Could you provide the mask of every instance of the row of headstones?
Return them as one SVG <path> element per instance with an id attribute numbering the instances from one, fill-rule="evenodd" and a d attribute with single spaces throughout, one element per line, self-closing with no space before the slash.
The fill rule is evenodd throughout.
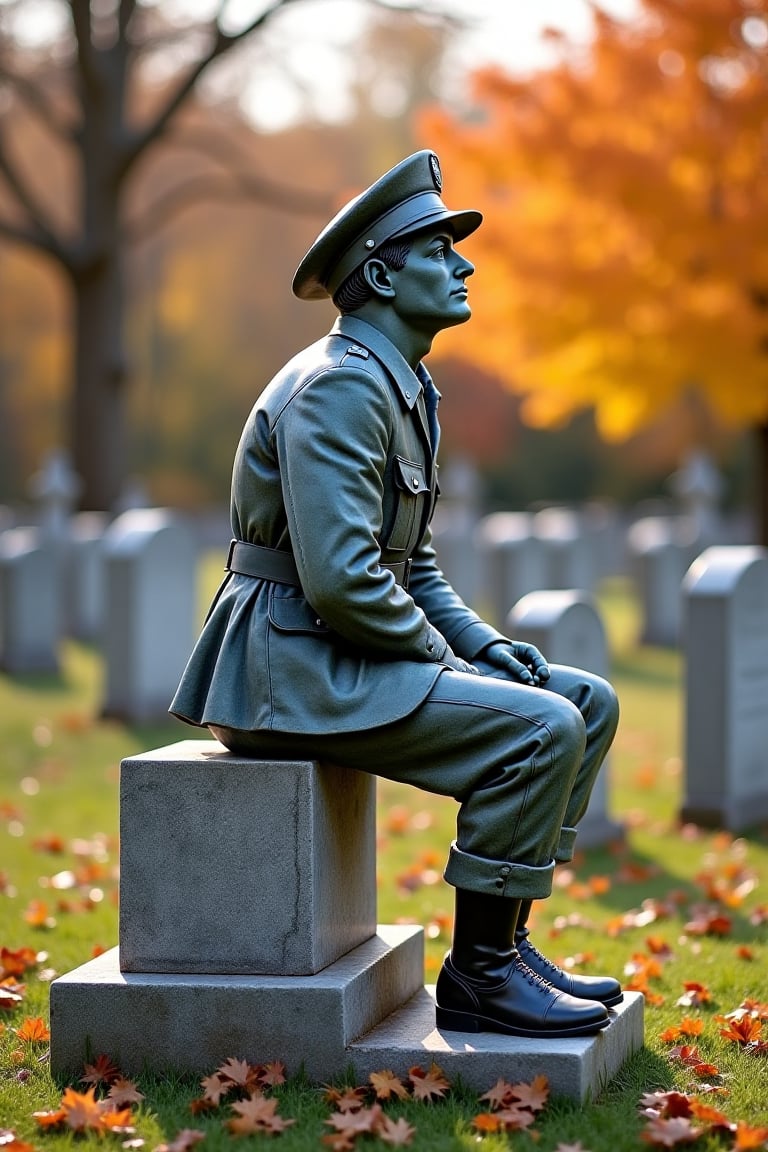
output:
<path id="1" fill-rule="evenodd" d="M 641 621 L 640 642 L 647 644 L 674 647 L 681 643 L 683 622 L 682 580 L 694 559 L 709 545 L 733 542 L 746 534 L 735 525 L 704 526 L 690 515 L 652 515 L 627 523 L 620 510 L 596 504 L 577 509 L 550 507 L 537 512 L 498 512 L 476 519 L 464 509 L 450 507 L 439 510 L 432 531 L 442 569 L 461 596 L 499 627 L 503 627 L 509 607 L 531 591 L 577 588 L 593 593 L 606 576 L 629 575 L 637 596 Z"/>
<path id="2" fill-rule="evenodd" d="M 11 529 L 0 535 L 0 666 L 11 673 L 57 671 L 62 631 L 60 587 L 91 591 L 90 610 L 101 603 L 100 643 L 105 663 L 103 714 L 140 722 L 164 717 L 193 641 L 196 622 L 197 546 L 188 524 L 164 509 L 124 512 L 101 534 L 77 540 L 71 548 L 53 544 L 32 528 Z M 692 821 L 740 829 L 768 815 L 768 551 L 755 547 L 723 546 L 708 549 L 694 561 L 683 581 L 684 626 L 686 791 L 682 814 Z M 580 666 L 604 676 L 609 673 L 605 629 L 590 593 L 580 590 L 537 590 L 521 597 L 504 620 L 509 633 L 538 645 L 552 662 Z M 608 769 L 602 774 L 582 827 L 581 844 L 607 843 L 621 831 L 609 814 Z"/>
<path id="3" fill-rule="evenodd" d="M 166 716 L 168 704 L 193 644 L 197 620 L 198 549 L 196 535 L 187 521 L 168 509 L 131 509 L 110 522 L 98 514 L 82 514 L 68 519 L 66 532 L 51 532 L 48 526 L 16 527 L 0 532 L 0 669 L 15 675 L 60 672 L 61 642 L 66 636 L 99 646 L 105 665 L 102 714 L 140 722 Z"/>

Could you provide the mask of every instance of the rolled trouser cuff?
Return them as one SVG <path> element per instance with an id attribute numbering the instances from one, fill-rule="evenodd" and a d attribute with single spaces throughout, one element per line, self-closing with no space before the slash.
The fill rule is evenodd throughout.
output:
<path id="1" fill-rule="evenodd" d="M 454 840 L 451 846 L 448 862 L 444 874 L 445 880 L 454 887 L 511 898 L 544 899 L 551 895 L 555 863 L 554 859 L 544 866 L 531 866 L 513 862 L 488 859 L 461 851 Z"/>
<path id="2" fill-rule="evenodd" d="M 569 827 L 561 827 L 558 844 L 555 850 L 554 856 L 556 863 L 562 863 L 572 861 L 574 854 L 574 847 L 578 829 Z"/>

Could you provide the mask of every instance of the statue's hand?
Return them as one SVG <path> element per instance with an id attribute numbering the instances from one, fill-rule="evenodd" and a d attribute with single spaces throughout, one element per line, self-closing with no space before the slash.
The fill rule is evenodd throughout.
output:
<path id="1" fill-rule="evenodd" d="M 508 641 L 497 641 L 488 646 L 476 660 L 477 667 L 484 674 L 497 676 L 502 673 L 524 684 L 540 686 L 550 678 L 550 671 L 546 660 L 534 645 L 522 642 Z"/>

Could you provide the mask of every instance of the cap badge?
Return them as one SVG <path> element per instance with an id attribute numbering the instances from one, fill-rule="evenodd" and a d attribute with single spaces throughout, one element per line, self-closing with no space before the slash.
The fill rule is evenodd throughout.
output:
<path id="1" fill-rule="evenodd" d="M 430 153 L 429 157 L 429 161 L 432 178 L 437 191 L 441 193 L 442 187 L 442 175 L 438 158 L 434 153 Z"/>

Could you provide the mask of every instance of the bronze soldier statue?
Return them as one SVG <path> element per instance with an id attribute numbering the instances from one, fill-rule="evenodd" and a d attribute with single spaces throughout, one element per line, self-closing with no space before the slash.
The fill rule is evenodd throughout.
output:
<path id="1" fill-rule="evenodd" d="M 329 334 L 293 358 L 263 391 L 246 421 L 234 462 L 231 499 L 232 540 L 226 574 L 171 705 L 172 714 L 210 730 L 228 749 L 247 756 L 327 760 L 457 799 L 457 835 L 448 856 L 444 879 L 455 888 L 454 932 L 436 987 L 438 1027 L 466 1032 L 489 1030 L 537 1038 L 590 1034 L 610 1023 L 607 1008 L 622 1001 L 621 986 L 612 978 L 569 975 L 550 963 L 530 942 L 527 925 L 532 901 L 550 896 L 555 863 L 572 859 L 576 829 L 617 726 L 618 706 L 612 687 L 594 674 L 548 663 L 534 646 L 505 637 L 464 604 L 439 569 L 429 527 L 437 495 L 438 393 L 423 363 L 438 332 L 470 318 L 467 282 L 475 268 L 455 247 L 482 223 L 479 211 L 448 209 L 441 198 L 442 172 L 435 152 L 422 150 L 402 161 L 341 210 L 314 241 L 295 274 L 292 291 L 303 300 L 331 298 L 340 313 Z"/>

